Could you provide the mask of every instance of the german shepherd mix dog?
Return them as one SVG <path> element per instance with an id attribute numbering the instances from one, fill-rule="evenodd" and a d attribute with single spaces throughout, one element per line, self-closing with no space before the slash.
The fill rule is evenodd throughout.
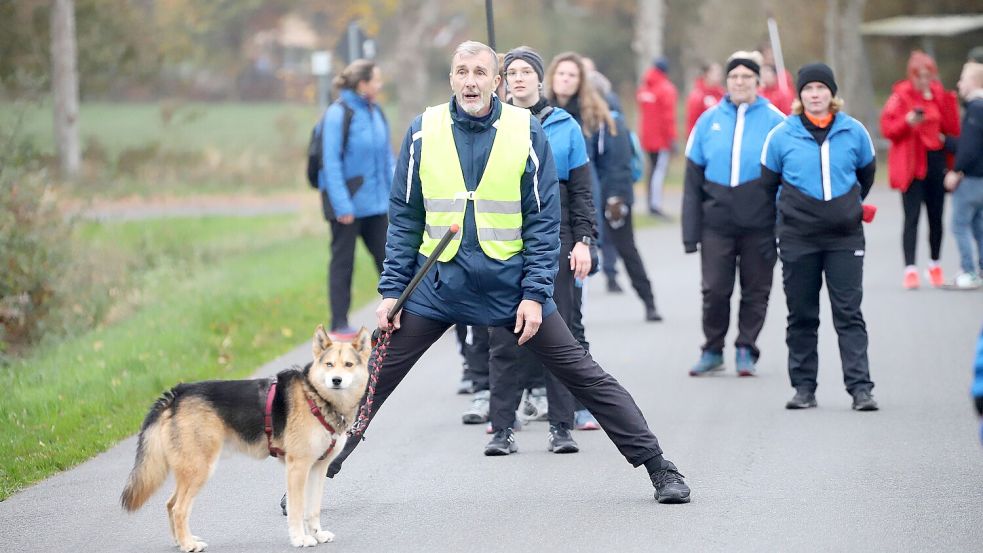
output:
<path id="1" fill-rule="evenodd" d="M 259 459 L 272 454 L 284 461 L 286 469 L 289 537 L 292 546 L 312 546 L 333 540 L 334 534 L 321 528 L 320 511 L 327 466 L 343 449 L 367 385 L 370 350 L 370 332 L 363 327 L 351 343 L 333 342 L 320 324 L 313 337 L 313 361 L 302 370 L 287 369 L 270 379 L 227 381 L 208 381 L 179 385 L 164 393 L 152 407 L 141 427 L 134 466 L 120 500 L 123 508 L 131 512 L 141 507 L 161 485 L 170 471 L 174 472 L 177 488 L 166 503 L 172 535 L 182 551 L 201 552 L 208 545 L 190 532 L 188 521 L 193 501 L 213 471 L 224 444 L 230 444 L 239 450 Z"/>

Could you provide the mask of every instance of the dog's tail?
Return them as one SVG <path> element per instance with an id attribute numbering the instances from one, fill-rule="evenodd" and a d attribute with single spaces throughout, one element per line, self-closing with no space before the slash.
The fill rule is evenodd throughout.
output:
<path id="1" fill-rule="evenodd" d="M 139 436 L 135 462 L 120 498 L 121 505 L 125 510 L 132 512 L 140 508 L 161 485 L 169 472 L 169 468 L 164 450 L 164 437 L 160 419 L 162 415 L 172 407 L 176 397 L 174 388 L 161 396 L 155 403 L 143 422 Z"/>

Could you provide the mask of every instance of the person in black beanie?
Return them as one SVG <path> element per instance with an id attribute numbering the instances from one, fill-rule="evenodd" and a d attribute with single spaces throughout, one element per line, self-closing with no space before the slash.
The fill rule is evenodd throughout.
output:
<path id="1" fill-rule="evenodd" d="M 793 114 L 769 133 L 762 151 L 762 185 L 771 192 L 780 190 L 777 200 L 777 234 L 788 313 L 786 339 L 788 350 L 788 370 L 795 395 L 785 406 L 790 410 L 816 407 L 818 364 L 817 348 L 821 289 L 825 278 L 838 340 L 845 386 L 853 398 L 852 409 L 860 411 L 873 411 L 879 408 L 871 394 L 874 385 L 870 378 L 866 324 L 861 311 L 863 262 L 865 254 L 865 240 L 861 220 L 869 220 L 861 203 L 873 185 L 876 166 L 874 146 L 867 131 L 859 121 L 842 112 L 842 100 L 836 97 L 837 84 L 832 70 L 826 64 L 814 63 L 801 67 L 797 81 L 798 98 L 793 105 Z"/>

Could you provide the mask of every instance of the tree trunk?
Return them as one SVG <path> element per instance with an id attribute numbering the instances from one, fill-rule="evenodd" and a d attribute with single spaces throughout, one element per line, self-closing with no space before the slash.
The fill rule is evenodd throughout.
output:
<path id="1" fill-rule="evenodd" d="M 398 14 L 400 22 L 399 29 L 400 37 L 395 44 L 415 46 L 399 48 L 394 58 L 393 68 L 394 80 L 400 84 L 400 91 L 398 97 L 398 123 L 404 127 L 426 106 L 428 78 L 427 65 L 429 46 L 432 41 L 432 32 L 439 16 L 439 3 L 426 0 L 402 1 Z M 402 136 L 401 130 L 393 133 L 397 136 Z"/>
<path id="2" fill-rule="evenodd" d="M 664 54 L 664 29 L 666 13 L 666 0 L 638 0 L 635 33 L 635 38 L 633 42 L 633 49 L 637 56 L 636 67 L 638 80 L 652 64 L 653 58 Z"/>
<path id="3" fill-rule="evenodd" d="M 54 137 L 62 178 L 73 179 L 78 175 L 80 163 L 80 150 L 78 124 L 79 106 L 79 95 L 74 0 L 54 0 L 51 13 L 52 90 L 54 108 Z"/>
<path id="4" fill-rule="evenodd" d="M 835 26 L 833 30 L 827 29 L 827 42 L 826 47 L 829 63 L 834 69 L 839 87 L 839 95 L 846 101 L 845 111 L 863 123 L 872 136 L 876 135 L 878 115 L 874 107 L 872 79 L 860 29 L 867 0 L 829 0 L 829 6 L 837 10 L 834 16 Z M 827 23 L 831 20 L 828 14 Z"/>

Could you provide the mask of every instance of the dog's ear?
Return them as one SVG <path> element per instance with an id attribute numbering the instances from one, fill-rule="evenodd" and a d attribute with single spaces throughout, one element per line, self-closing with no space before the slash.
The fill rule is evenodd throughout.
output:
<path id="1" fill-rule="evenodd" d="M 352 343 L 355 350 L 361 354 L 366 355 L 371 352 L 371 333 L 364 325 L 359 331 Z"/>
<path id="2" fill-rule="evenodd" d="M 314 359 L 316 359 L 327 349 L 333 344 L 328 334 L 324 329 L 323 325 L 319 324 L 315 331 L 312 342 L 312 351 Z"/>

